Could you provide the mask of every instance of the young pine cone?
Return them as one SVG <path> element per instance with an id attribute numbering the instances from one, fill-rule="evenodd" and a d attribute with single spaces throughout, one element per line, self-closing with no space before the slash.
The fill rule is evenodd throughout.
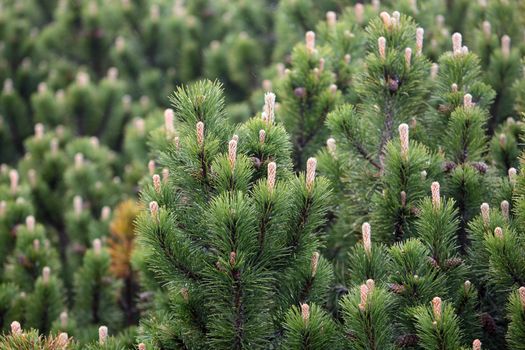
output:
<path id="1" fill-rule="evenodd" d="M 396 77 L 389 77 L 387 83 L 389 89 L 391 93 L 396 93 L 399 88 L 399 79 Z"/>
<path id="2" fill-rule="evenodd" d="M 495 334 L 496 332 L 496 324 L 492 316 L 488 313 L 482 313 L 480 319 L 481 317 L 481 323 L 482 327 L 487 333 L 491 334 Z"/>
<path id="3" fill-rule="evenodd" d="M 258 169 L 260 168 L 262 164 L 261 160 L 257 157 L 251 157 L 251 159 L 255 168 Z"/>
<path id="4" fill-rule="evenodd" d="M 399 336 L 396 340 L 396 345 L 401 348 L 412 347 L 416 345 L 417 345 L 419 339 L 418 339 L 417 335 L 413 334 L 406 334 Z"/>
<path id="5" fill-rule="evenodd" d="M 462 264 L 463 262 L 464 261 L 460 258 L 456 257 L 457 258 L 451 258 L 446 260 L 445 262 L 445 266 L 448 268 L 453 268 L 458 266 Z"/>
<path id="6" fill-rule="evenodd" d="M 393 284 L 389 284 L 389 288 L 392 292 L 397 294 L 401 294 L 405 291 L 405 287 L 401 284 L 391 283 Z"/>
<path id="7" fill-rule="evenodd" d="M 431 266 L 435 268 L 439 268 L 439 265 L 436 259 L 432 257 L 430 257 L 429 255 L 428 260 Z"/>
<path id="8" fill-rule="evenodd" d="M 450 161 L 447 161 L 443 163 L 443 168 L 444 172 L 450 172 L 456 168 L 456 164 L 454 162 Z"/>
<path id="9" fill-rule="evenodd" d="M 449 113 L 453 110 L 452 109 L 450 105 L 440 104 L 438 107 L 438 111 L 441 113 Z"/>
<path id="10" fill-rule="evenodd" d="M 474 162 L 470 165 L 475 169 L 481 174 L 485 174 L 487 172 L 488 168 L 487 164 L 483 162 Z"/>

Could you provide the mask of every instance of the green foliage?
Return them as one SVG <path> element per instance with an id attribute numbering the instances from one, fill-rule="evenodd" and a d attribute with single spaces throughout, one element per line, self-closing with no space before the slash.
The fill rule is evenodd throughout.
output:
<path id="1" fill-rule="evenodd" d="M 287 313 L 285 321 L 285 330 L 282 348 L 291 350 L 300 349 L 324 349 L 328 347 L 338 350 L 340 341 L 339 339 L 336 325 L 329 315 L 318 306 L 314 304 L 310 306 L 305 304 L 300 307 L 293 306 Z"/>
<path id="2" fill-rule="evenodd" d="M 350 293 L 341 300 L 344 325 L 344 331 L 348 340 L 348 344 L 351 348 L 360 349 L 394 349 L 392 326 L 392 307 L 394 304 L 392 295 L 382 288 L 374 286 L 374 280 L 368 280 L 367 283 L 353 289 Z"/>
<path id="3" fill-rule="evenodd" d="M 50 276 L 50 271 L 49 267 L 44 267 L 42 276 L 36 281 L 34 291 L 28 296 L 28 300 L 26 320 L 29 327 L 40 330 L 43 334 L 47 334 L 51 329 L 52 323 L 59 315 L 64 306 L 63 288 L 60 280 L 55 276 Z"/>
<path id="4" fill-rule="evenodd" d="M 0 15 L 0 161 L 0 193 L 0 330 L 0 349 L 63 349 L 66 341 L 69 349 L 294 349 L 469 349 L 479 349 L 479 338 L 485 349 L 522 349 L 525 266 L 522 255 L 525 215 L 523 160 L 523 35 L 523 1 L 378 1 L 350 6 L 342 1 L 281 0 L 277 1 L 63 1 L 5 0 Z M 140 192 L 145 206 L 137 220 L 140 242 L 136 250 L 131 224 L 117 240 L 112 228 L 107 252 L 103 247 L 110 232 L 111 208 Z M 200 81 L 176 88 L 204 76 L 221 82 Z M 174 110 L 165 110 L 162 128 L 162 111 L 171 100 Z M 322 177 L 315 177 L 317 164 Z"/>
<path id="5" fill-rule="evenodd" d="M 287 130 L 291 134 L 294 151 L 294 162 L 297 168 L 303 168 L 305 159 L 316 151 L 327 136 L 323 126 L 327 114 L 339 103 L 341 96 L 337 89 L 331 70 L 330 63 L 324 57 L 330 55 L 328 48 L 315 48 L 315 35 L 312 31 L 306 34 L 306 45 L 297 45 L 292 52 L 291 61 L 291 68 L 284 76 L 277 91 L 282 100 L 280 104 L 279 113 Z"/>
<path id="6" fill-rule="evenodd" d="M 119 329 L 122 317 L 119 309 L 117 303 L 119 285 L 110 274 L 110 257 L 106 249 L 100 248 L 100 240 L 95 240 L 93 249 L 86 252 L 83 259 L 83 265 L 75 274 L 75 304 L 73 312 L 79 327 L 84 327 L 92 324 L 96 325 L 105 324 L 111 325 L 112 329 Z"/>
<path id="7" fill-rule="evenodd" d="M 507 340 L 509 344 L 512 349 L 523 349 L 523 340 L 525 335 L 524 308 L 525 292 L 521 286 L 518 291 L 512 292 L 509 297 L 509 301 L 507 307 L 508 318 L 510 322 L 507 335 Z"/>
<path id="8" fill-rule="evenodd" d="M 157 345 L 171 348 L 181 343 L 189 347 L 209 346 L 217 348 L 256 346 L 263 347 L 275 337 L 275 331 L 283 328 L 282 319 L 291 306 L 303 303 L 322 303 L 331 280 L 331 268 L 315 251 L 319 246 L 317 231 L 324 221 L 325 206 L 328 196 L 326 181 L 322 178 L 314 180 L 315 159 L 309 160 L 307 175 L 291 176 L 289 147 L 275 147 L 287 142 L 284 130 L 271 119 L 250 120 L 240 127 L 237 136 L 226 142 L 235 128 L 229 127 L 224 117 L 222 91 L 219 84 L 205 81 L 178 90 L 172 97 L 179 138 L 179 144 L 168 144 L 160 150 L 162 164 L 168 167 L 170 176 L 167 182 L 146 186 L 143 195 L 144 201 L 149 202 L 150 212 L 142 214 L 138 221 L 139 235 L 147 252 L 146 263 L 167 295 L 171 313 L 157 313 L 161 323 L 150 321 L 146 323 Z M 265 111 L 273 111 L 272 100 L 266 99 Z M 180 324 L 177 319 L 186 319 Z"/>
<path id="9" fill-rule="evenodd" d="M 424 306 L 420 307 L 414 311 L 414 317 L 416 321 L 417 333 L 421 346 L 426 349 L 459 349 L 462 335 L 459 328 L 459 321 L 452 306 L 445 302 L 442 306 L 440 298 L 438 303 L 437 299 L 432 299 L 432 307 Z"/>

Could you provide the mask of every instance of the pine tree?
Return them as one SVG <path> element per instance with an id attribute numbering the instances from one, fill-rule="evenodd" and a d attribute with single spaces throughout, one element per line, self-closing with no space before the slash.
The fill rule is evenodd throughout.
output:
<path id="1" fill-rule="evenodd" d="M 325 179 L 315 179 L 316 160 L 312 158 L 308 162 L 306 172 L 297 177 L 291 174 L 290 145 L 282 126 L 273 121 L 274 99 L 265 98 L 266 118 L 254 118 L 235 128 L 227 123 L 224 116 L 221 85 L 205 81 L 177 90 L 172 98 L 180 142 L 168 144 L 162 151 L 160 159 L 169 170 L 169 178 L 163 183 L 157 174 L 143 192 L 143 200 L 149 204 L 149 211 L 139 217 L 139 234 L 147 254 L 147 265 L 167 294 L 169 309 L 156 312 L 153 319 L 143 324 L 157 345 L 167 348 L 211 346 L 215 348 L 244 348 L 248 346 L 264 347 L 281 341 L 279 334 L 284 326 L 286 312 L 293 306 L 308 303 L 322 303 L 331 279 L 331 267 L 318 255 L 319 239 L 316 234 L 322 222 L 328 193 Z"/>
<path id="2" fill-rule="evenodd" d="M 370 47 L 365 59 L 366 70 L 359 75 L 354 88 L 357 93 L 360 104 L 356 106 L 348 104 L 341 105 L 328 115 L 327 124 L 333 137 L 327 141 L 327 149 L 320 154 L 321 171 L 333 181 L 332 185 L 342 204 L 333 208 L 334 215 L 329 232 L 330 238 L 327 254 L 343 264 L 348 247 L 356 240 L 356 224 L 360 224 L 359 220 L 368 216 L 371 209 L 370 203 L 376 191 L 381 191 L 380 180 L 384 174 L 385 183 L 398 175 L 403 166 L 398 159 L 391 164 L 387 164 L 388 143 L 393 139 L 396 125 L 408 121 L 415 127 L 423 117 L 425 105 L 420 103 L 428 94 L 426 79 L 429 63 L 422 53 L 424 29 L 417 28 L 413 20 L 396 12 L 392 16 L 384 11 L 379 18 L 372 19 L 366 30 Z M 433 156 L 419 146 L 414 166 L 410 170 L 411 174 L 405 178 L 398 178 L 400 185 L 388 182 L 387 186 L 394 186 L 389 190 L 385 190 L 385 195 L 390 197 L 397 207 L 401 222 L 410 205 L 410 201 L 417 201 L 417 191 L 408 194 L 408 206 L 402 204 L 402 190 L 407 195 L 407 177 L 418 182 L 422 171 L 431 171 L 425 162 Z M 384 236 L 388 238 L 395 229 L 385 224 Z M 397 235 L 404 230 L 401 223 Z"/>
<path id="3" fill-rule="evenodd" d="M 101 246 L 101 241 L 97 239 L 93 243 L 93 248 L 87 251 L 83 259 L 83 266 L 75 273 L 75 302 L 73 310 L 76 320 L 78 326 L 79 338 L 82 338 L 82 332 L 93 334 L 89 328 L 82 330 L 82 327 L 88 327 L 93 325 L 110 324 L 117 330 L 121 325 L 122 319 L 117 302 L 120 285 L 114 280 L 110 274 L 110 256 L 106 249 Z"/>
<path id="4" fill-rule="evenodd" d="M 4 350 L 19 349 L 28 349 L 51 350 L 58 350 L 67 349 L 72 342 L 72 340 L 67 333 L 61 333 L 56 336 L 50 336 L 46 337 L 39 335 L 37 331 L 33 330 L 26 332 L 23 331 L 19 322 L 15 321 L 10 324 L 11 332 L 12 333 L 0 336 L 0 349 Z"/>

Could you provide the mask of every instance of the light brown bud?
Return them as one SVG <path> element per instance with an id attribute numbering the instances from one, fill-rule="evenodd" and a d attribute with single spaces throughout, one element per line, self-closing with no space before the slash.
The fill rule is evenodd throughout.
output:
<path id="1" fill-rule="evenodd" d="M 40 249 L 41 243 L 40 245 L 40 240 L 36 239 L 34 239 L 33 242 L 33 250 L 35 251 L 39 251 Z"/>
<path id="2" fill-rule="evenodd" d="M 354 7 L 354 13 L 356 18 L 356 22 L 358 23 L 362 23 L 364 19 L 364 8 L 363 4 L 359 3 L 357 3 Z"/>
<path id="3" fill-rule="evenodd" d="M 44 128 L 43 124 L 39 123 L 38 123 L 34 125 L 35 138 L 38 139 L 42 139 L 44 134 Z"/>
<path id="4" fill-rule="evenodd" d="M 366 285 L 368 289 L 368 294 L 372 293 L 374 291 L 375 285 L 375 281 L 373 279 L 369 279 L 366 281 Z"/>
<path id="5" fill-rule="evenodd" d="M 235 166 L 236 161 L 237 149 L 237 141 L 233 139 L 229 141 L 228 152 L 228 159 L 230 164 L 230 168 L 233 170 Z"/>
<path id="6" fill-rule="evenodd" d="M 508 171 L 508 177 L 511 184 L 514 185 L 516 184 L 517 174 L 517 170 L 515 168 L 511 167 Z"/>
<path id="7" fill-rule="evenodd" d="M 34 216 L 31 215 L 26 217 L 26 226 L 28 230 L 28 231 L 33 232 L 35 229 L 35 220 Z"/>
<path id="8" fill-rule="evenodd" d="M 76 82 L 79 86 L 84 87 L 88 85 L 90 81 L 90 77 L 89 77 L 88 73 L 84 72 L 78 72 L 76 78 Z"/>
<path id="9" fill-rule="evenodd" d="M 273 190 L 275 186 L 276 176 L 276 163 L 274 162 L 270 162 L 269 164 L 268 162 L 267 173 L 267 185 L 270 191 L 274 191 Z"/>
<path id="10" fill-rule="evenodd" d="M 468 280 L 467 279 L 464 283 L 464 288 L 465 292 L 468 292 L 470 289 L 472 285 L 470 281 Z"/>
<path id="11" fill-rule="evenodd" d="M 270 124 L 274 122 L 275 116 L 275 106 L 276 96 L 275 94 L 271 92 L 267 92 L 264 96 L 264 104 L 263 111 L 265 114 L 267 120 Z"/>
<path id="12" fill-rule="evenodd" d="M 326 18 L 328 26 L 334 28 L 337 22 L 337 17 L 336 13 L 332 11 L 328 11 L 326 14 Z"/>
<path id="13" fill-rule="evenodd" d="M 431 66 L 431 72 L 430 70 L 431 79 L 435 80 L 437 76 L 439 71 L 439 65 L 437 63 L 433 63 Z"/>
<path id="14" fill-rule="evenodd" d="M 361 311 L 364 311 L 366 307 L 366 304 L 369 290 L 366 284 L 362 284 L 360 287 L 360 302 L 359 307 Z"/>
<path id="15" fill-rule="evenodd" d="M 489 39 L 491 35 L 492 30 L 491 27 L 491 23 L 488 21 L 484 21 L 482 24 L 483 32 L 486 38 Z"/>
<path id="16" fill-rule="evenodd" d="M 441 206 L 440 187 L 440 186 L 439 182 L 433 182 L 431 186 L 432 200 L 433 207 L 436 209 L 440 207 Z"/>
<path id="17" fill-rule="evenodd" d="M 175 132 L 174 123 L 174 113 L 173 109 L 166 109 L 164 112 L 165 131 L 168 138 L 171 138 Z"/>
<path id="18" fill-rule="evenodd" d="M 4 94 L 8 95 L 12 93 L 14 90 L 13 86 L 13 82 L 12 79 L 7 79 L 4 81 L 3 90 Z"/>
<path id="19" fill-rule="evenodd" d="M 520 301 L 523 308 L 525 308 L 525 287 L 521 286 L 523 287 L 520 287 L 518 291 L 519 293 Z"/>
<path id="20" fill-rule="evenodd" d="M 474 105 L 474 103 L 472 101 L 472 95 L 468 94 L 465 94 L 464 97 L 464 106 L 467 108 L 473 107 Z"/>
<path id="21" fill-rule="evenodd" d="M 69 337 L 67 333 L 65 332 L 61 332 L 58 337 L 57 341 L 57 345 L 63 349 L 66 349 L 69 342 Z"/>
<path id="22" fill-rule="evenodd" d="M 190 300 L 190 293 L 188 289 L 189 288 L 181 288 L 180 293 L 182 296 L 182 300 L 183 298 L 185 302 L 186 301 Z"/>
<path id="23" fill-rule="evenodd" d="M 314 52 L 315 50 L 315 33 L 312 31 L 308 31 L 305 36 L 306 42 L 306 46 L 307 50 L 310 54 Z"/>
<path id="24" fill-rule="evenodd" d="M 498 138 L 499 144 L 501 148 L 505 148 L 507 142 L 507 138 L 505 134 L 503 133 L 501 133 Z"/>
<path id="25" fill-rule="evenodd" d="M 308 190 L 311 191 L 313 187 L 315 178 L 316 168 L 317 162 L 315 158 L 311 157 L 312 158 L 309 158 L 307 162 L 306 179 L 306 185 Z"/>
<path id="26" fill-rule="evenodd" d="M 50 275 L 51 271 L 49 267 L 47 266 L 45 266 L 42 271 L 42 279 L 44 283 L 45 284 L 49 283 Z"/>
<path id="27" fill-rule="evenodd" d="M 160 193 L 161 191 L 161 180 L 159 175 L 157 174 L 156 174 L 152 177 L 154 189 L 156 193 Z"/>
<path id="28" fill-rule="evenodd" d="M 401 191 L 400 196 L 401 202 L 401 206 L 404 207 L 406 206 L 406 202 L 407 196 L 405 191 Z"/>
<path id="29" fill-rule="evenodd" d="M 405 64 L 407 68 L 410 68 L 411 64 L 412 50 L 411 48 L 406 48 L 405 51 Z"/>
<path id="30" fill-rule="evenodd" d="M 371 243 L 371 227 L 369 223 L 365 221 L 362 226 L 362 237 L 364 249 L 367 254 L 370 255 L 372 246 Z"/>
<path id="31" fill-rule="evenodd" d="M 502 215 L 506 221 L 508 221 L 510 216 L 510 205 L 508 201 L 507 200 L 503 200 L 500 205 L 501 209 Z"/>
<path id="32" fill-rule="evenodd" d="M 47 84 L 44 82 L 40 82 L 38 85 L 37 90 L 39 94 L 43 94 L 47 92 Z"/>
<path id="33" fill-rule="evenodd" d="M 503 232 L 501 228 L 500 227 L 496 227 L 494 231 L 495 238 L 496 237 L 500 239 L 503 239 Z"/>
<path id="34" fill-rule="evenodd" d="M 501 39 L 501 47 L 502 55 L 504 59 L 508 59 L 508 58 L 510 54 L 510 48 L 511 40 L 509 36 L 508 35 L 504 35 Z"/>
<path id="35" fill-rule="evenodd" d="M 432 300 L 432 307 L 434 316 L 436 320 L 440 320 L 441 319 L 442 311 L 442 302 L 441 298 L 437 297 L 434 297 Z"/>
<path id="36" fill-rule="evenodd" d="M 265 78 L 262 82 L 262 87 L 265 92 L 270 92 L 272 89 L 272 82 L 270 80 L 266 79 Z"/>
<path id="37" fill-rule="evenodd" d="M 150 176 L 153 176 L 155 173 L 155 162 L 152 160 L 151 159 L 148 163 L 148 169 Z"/>
<path id="38" fill-rule="evenodd" d="M 99 329 L 99 344 L 103 345 L 104 344 L 106 343 L 108 335 L 108 328 L 105 326 L 100 326 Z"/>
<path id="39" fill-rule="evenodd" d="M 266 133 L 262 128 L 259 132 L 259 142 L 262 144 L 264 144 L 266 136 Z"/>
<path id="40" fill-rule="evenodd" d="M 64 311 L 60 314 L 59 319 L 60 317 L 60 324 L 62 328 L 66 328 L 68 325 L 68 313 L 65 311 Z"/>
<path id="41" fill-rule="evenodd" d="M 167 168 L 163 168 L 162 171 L 162 181 L 165 185 L 168 182 L 169 178 L 169 169 Z"/>
<path id="42" fill-rule="evenodd" d="M 454 55 L 458 55 L 462 53 L 462 36 L 461 34 L 456 32 L 452 35 L 453 53 Z"/>
<path id="43" fill-rule="evenodd" d="M 472 347 L 473 350 L 481 350 L 481 341 L 479 339 L 475 339 L 473 342 Z"/>
<path id="44" fill-rule="evenodd" d="M 107 79 L 111 81 L 116 81 L 118 78 L 118 74 L 119 72 L 117 68 L 115 67 L 110 67 L 107 72 Z"/>
<path id="45" fill-rule="evenodd" d="M 401 150 L 401 154 L 404 159 L 408 159 L 409 145 L 409 127 L 407 124 L 403 123 L 398 127 L 400 138 Z"/>
<path id="46" fill-rule="evenodd" d="M 98 239 L 93 240 L 92 246 L 93 246 L 94 253 L 99 256 L 102 250 L 102 244 L 101 240 L 97 238 Z"/>
<path id="47" fill-rule="evenodd" d="M 424 29 L 420 27 L 416 29 L 416 54 L 417 56 L 421 55 L 423 47 L 424 33 Z"/>
<path id="48" fill-rule="evenodd" d="M 482 219 L 485 225 L 488 225 L 490 221 L 490 208 L 488 203 L 482 203 L 481 207 L 480 205 Z"/>
<path id="49" fill-rule="evenodd" d="M 91 144 L 93 148 L 98 148 L 100 144 L 100 142 L 98 138 L 99 137 L 93 136 L 91 137 L 90 138 L 90 144 Z"/>
<path id="50" fill-rule="evenodd" d="M 311 258 L 311 271 L 312 277 L 315 277 L 317 271 L 320 254 L 318 252 L 314 252 Z"/>
<path id="51" fill-rule="evenodd" d="M 135 118 L 133 122 L 133 124 L 139 135 L 144 136 L 145 130 L 145 123 L 144 119 L 140 118 Z"/>
<path id="52" fill-rule="evenodd" d="M 382 20 L 384 25 L 387 29 L 390 28 L 391 24 L 391 18 L 389 14 L 386 12 L 384 11 L 379 14 L 381 15 L 379 15 Z"/>
<path id="53" fill-rule="evenodd" d="M 59 147 L 59 143 L 58 139 L 54 138 L 50 141 L 50 150 L 52 155 L 56 155 L 58 151 Z"/>
<path id="54" fill-rule="evenodd" d="M 199 146 L 202 146 L 204 142 L 204 123 L 200 121 L 196 124 L 196 128 L 197 142 Z"/>
<path id="55" fill-rule="evenodd" d="M 76 170 L 80 170 L 83 167 L 84 163 L 84 155 L 81 153 L 76 153 L 74 159 L 75 168 Z"/>
<path id="56" fill-rule="evenodd" d="M 334 138 L 329 138 L 326 143 L 328 151 L 332 157 L 336 157 L 336 142 Z"/>
<path id="57" fill-rule="evenodd" d="M 10 326 L 11 328 L 11 333 L 14 335 L 18 335 L 22 334 L 22 329 L 20 323 L 17 321 L 13 321 Z"/>
<path id="58" fill-rule="evenodd" d="M 310 315 L 310 309 L 308 304 L 304 303 L 305 304 L 301 304 L 301 314 L 304 322 L 308 322 Z"/>
<path id="59" fill-rule="evenodd" d="M 385 59 L 386 57 L 386 39 L 383 37 L 379 37 L 378 40 L 378 48 L 379 54 L 382 59 Z"/>
<path id="60" fill-rule="evenodd" d="M 12 194 L 16 194 L 18 190 L 19 176 L 18 172 L 16 170 L 12 169 L 9 173 L 10 183 L 10 189 Z"/>
<path id="61" fill-rule="evenodd" d="M 153 218 L 157 218 L 158 213 L 159 209 L 158 203 L 156 201 L 152 201 L 149 203 L 149 207 L 151 215 Z"/>

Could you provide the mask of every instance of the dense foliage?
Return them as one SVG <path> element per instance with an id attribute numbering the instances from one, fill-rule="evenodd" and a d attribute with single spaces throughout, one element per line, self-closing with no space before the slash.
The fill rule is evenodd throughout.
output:
<path id="1" fill-rule="evenodd" d="M 148 1 L 6 0 L 0 4 L 0 185 L 0 350 L 27 349 L 442 349 L 525 349 L 525 176 L 522 172 L 525 101 L 524 2 L 519 0 L 451 1 L 362 1 L 266 0 L 261 1 L 153 0 Z"/>

